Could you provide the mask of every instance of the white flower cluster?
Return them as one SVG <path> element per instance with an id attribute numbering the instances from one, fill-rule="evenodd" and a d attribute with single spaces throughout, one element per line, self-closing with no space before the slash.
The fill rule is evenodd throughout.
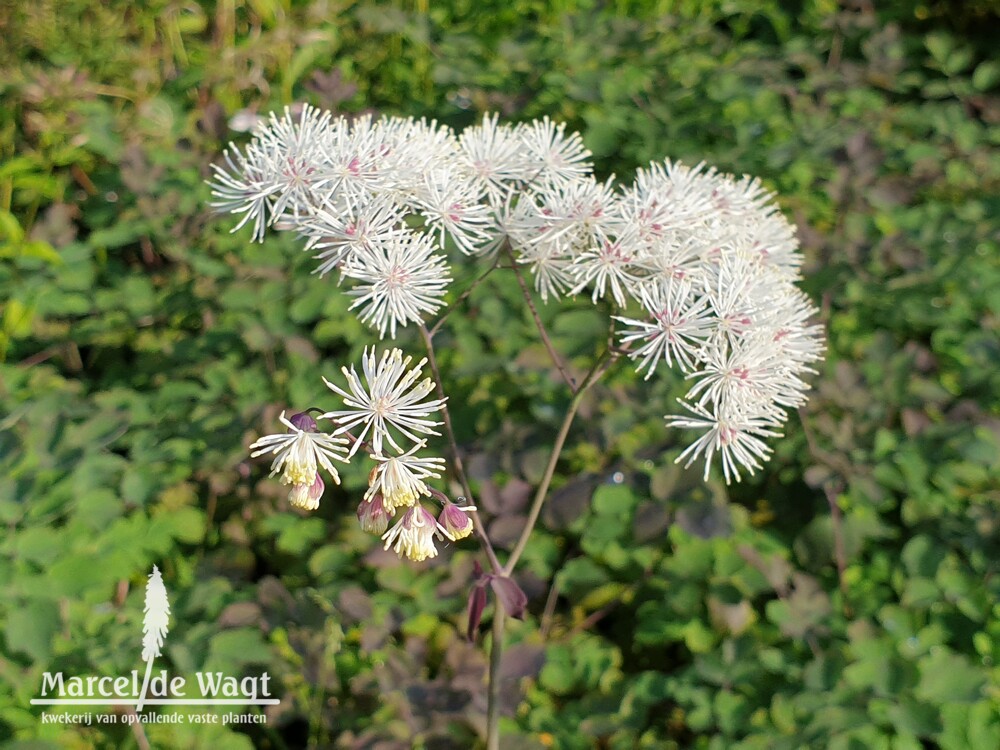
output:
<path id="1" fill-rule="evenodd" d="M 726 482 L 740 479 L 740 466 L 753 473 L 771 453 L 762 438 L 775 436 L 791 410 L 803 403 L 808 386 L 802 378 L 823 354 L 822 330 L 809 322 L 816 309 L 796 286 L 801 260 L 794 230 L 757 179 L 724 175 L 702 165 L 690 167 L 668 161 L 640 169 L 632 185 L 596 181 L 581 137 L 548 120 L 516 125 L 501 124 L 495 115 L 457 135 L 449 128 L 421 120 L 365 117 L 350 121 L 305 107 L 298 118 L 272 116 L 242 152 L 232 146 L 212 185 L 218 209 L 243 216 L 236 228 L 252 222 L 255 238 L 261 238 L 267 226 L 298 231 L 319 261 L 319 274 L 338 269 L 361 320 L 392 339 L 404 325 L 423 322 L 442 307 L 451 276 L 449 258 L 488 255 L 504 248 L 533 273 L 536 291 L 545 300 L 588 292 L 595 304 L 605 299 L 625 326 L 619 342 L 649 379 L 659 364 L 676 365 L 695 383 L 681 402 L 690 414 L 666 417 L 669 425 L 702 432 L 678 460 L 704 457 L 706 478 L 713 455 L 720 453 Z"/>
<path id="2" fill-rule="evenodd" d="M 411 357 L 404 358 L 400 349 L 391 349 L 378 358 L 374 350 L 365 352 L 362 364 L 363 380 L 354 369 L 342 368 L 348 384 L 347 391 L 324 379 L 328 387 L 342 398 L 346 409 L 324 413 L 318 418 L 332 420 L 337 427 L 331 435 L 319 432 L 315 421 L 305 412 L 287 420 L 282 412 L 280 419 L 289 432 L 262 437 L 251 446 L 251 457 L 274 453 L 271 476 L 281 471 L 284 484 L 291 484 L 290 504 L 310 510 L 317 509 L 324 485 L 317 468 L 324 467 L 338 484 L 341 478 L 329 459 L 349 462 L 363 445 L 370 447 L 370 456 L 376 463 L 369 476 L 369 487 L 357 511 L 363 530 L 381 535 L 387 549 L 393 547 L 397 554 L 418 562 L 437 555 L 434 538 L 456 541 L 472 533 L 472 521 L 466 514 L 475 507 L 454 505 L 439 495 L 443 508 L 437 520 L 418 500 L 433 495 L 425 480 L 440 477 L 445 463 L 441 458 L 416 456 L 427 442 L 418 435 L 438 435 L 433 428 L 440 424 L 427 418 L 444 406 L 441 399 L 425 400 L 434 387 L 429 377 L 419 381 L 425 359 L 410 369 Z M 399 509 L 406 509 L 398 522 L 389 530 L 388 523 Z"/>

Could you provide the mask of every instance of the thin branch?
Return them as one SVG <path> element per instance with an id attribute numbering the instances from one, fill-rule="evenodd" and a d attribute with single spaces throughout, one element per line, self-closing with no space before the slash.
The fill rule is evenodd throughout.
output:
<path id="1" fill-rule="evenodd" d="M 509 576 L 524 550 L 539 516 L 543 505 L 561 453 L 573 421 L 587 391 L 603 374 L 613 356 L 610 352 L 605 351 L 575 391 L 552 449 L 546 469 L 533 501 L 526 523 L 516 544 L 502 571 L 503 575 Z"/>
<path id="2" fill-rule="evenodd" d="M 836 497 L 839 492 L 829 480 L 823 482 L 823 490 L 827 500 L 831 515 L 831 527 L 833 536 L 835 560 L 838 574 L 838 583 L 843 599 L 844 614 L 848 617 L 852 615 L 852 608 L 848 600 L 849 590 L 846 579 L 846 572 L 847 562 L 843 526 L 843 516 Z M 810 452 L 813 458 L 827 465 L 835 471 L 844 475 L 840 470 L 841 463 L 837 457 L 820 449 L 802 411 L 798 411 L 799 416 Z M 842 480 L 836 480 L 836 484 L 842 487 Z"/>
<path id="3" fill-rule="evenodd" d="M 454 431 L 449 409 L 446 402 L 442 405 L 442 412 L 446 436 L 448 440 L 456 476 L 461 484 L 467 500 L 471 505 L 475 505 L 472 490 L 466 474 Z M 435 384 L 438 398 L 442 400 L 446 399 L 433 345 L 432 335 L 425 325 L 421 323 L 420 330 L 428 355 L 428 362 L 430 366 Z M 474 528 L 494 572 L 500 572 L 501 566 L 477 511 L 470 511 L 469 515 L 472 520 Z"/>
<path id="4" fill-rule="evenodd" d="M 555 577 L 549 590 L 540 623 L 540 627 L 539 634 L 542 641 L 546 641 L 551 627 L 560 590 L 559 582 L 559 578 Z"/>
<path id="5" fill-rule="evenodd" d="M 487 737 L 487 750 L 499 750 L 499 740 L 500 674 L 505 617 L 505 613 L 502 606 L 497 601 L 494 606 L 494 614 L 491 645 L 488 684 Z"/>
<path id="6" fill-rule="evenodd" d="M 130 726 L 136 743 L 140 750 L 151 750 L 151 746 L 146 735 L 141 719 L 134 706 L 125 706 L 123 712 L 131 717 Z"/>
<path id="7" fill-rule="evenodd" d="M 475 279 L 469 287 L 461 293 L 457 299 L 449 305 L 443 315 L 435 323 L 430 329 L 429 333 L 431 338 L 436 334 L 449 316 L 462 302 L 469 297 L 476 287 L 484 281 L 499 266 L 500 256 L 498 253 L 493 263 L 485 272 Z"/>
<path id="8" fill-rule="evenodd" d="M 510 258 L 515 276 L 521 289 L 524 298 L 538 330 L 542 341 L 555 365 L 569 388 L 574 391 L 577 385 L 566 369 L 561 357 L 554 347 L 535 305 L 531 292 L 526 283 L 514 257 L 510 246 L 507 242 L 504 249 Z"/>

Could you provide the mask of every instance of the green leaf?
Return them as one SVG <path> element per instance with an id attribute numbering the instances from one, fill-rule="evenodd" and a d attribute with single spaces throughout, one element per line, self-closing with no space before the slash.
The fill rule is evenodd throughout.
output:
<path id="1" fill-rule="evenodd" d="M 920 677 L 914 692 L 917 698 L 934 704 L 963 703 L 972 702 L 982 697 L 982 688 L 986 681 L 986 676 L 983 670 L 970 664 L 968 659 L 943 647 L 937 647 L 919 661 L 918 666 Z"/>
<path id="2" fill-rule="evenodd" d="M 986 91 L 996 87 L 1000 80 L 1000 62 L 993 60 L 987 60 L 979 64 L 976 68 L 973 74 L 972 79 L 973 86 L 980 91 Z"/>
<path id="3" fill-rule="evenodd" d="M 7 613 L 5 631 L 6 645 L 14 652 L 29 656 L 36 662 L 46 663 L 50 657 L 52 636 L 60 629 L 59 609 L 55 602 L 45 599 L 35 599 L 16 607 Z"/>

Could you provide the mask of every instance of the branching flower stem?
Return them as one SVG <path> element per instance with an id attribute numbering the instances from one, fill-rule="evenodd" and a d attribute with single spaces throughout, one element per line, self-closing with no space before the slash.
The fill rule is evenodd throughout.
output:
<path id="1" fill-rule="evenodd" d="M 588 390 L 600 379 L 617 356 L 609 348 L 600 356 L 579 386 L 573 390 L 573 396 L 553 446 L 545 472 L 534 498 L 526 523 L 518 540 L 500 574 L 510 576 L 526 546 L 539 516 L 553 478 L 558 461 L 576 414 Z M 502 606 L 496 605 L 494 609 L 488 688 L 487 735 L 487 750 L 499 750 L 499 721 L 500 669 L 503 646 L 503 636 L 506 616 Z"/>
<path id="2" fill-rule="evenodd" d="M 471 283 L 469 287 L 463 291 L 455 301 L 447 307 L 445 311 L 430 329 L 429 334 L 433 338 L 452 312 L 460 306 L 483 281 L 495 270 L 499 267 L 500 256 L 499 253 L 491 266 Z"/>
<path id="3" fill-rule="evenodd" d="M 562 358 L 556 350 L 541 319 L 529 288 L 524 279 L 509 242 L 504 242 L 504 249 L 510 261 L 511 266 L 519 285 L 528 308 L 534 320 L 541 339 L 551 358 L 567 385 L 572 390 L 576 389 L 576 384 L 566 369 Z"/>
<path id="4" fill-rule="evenodd" d="M 454 431 L 449 409 L 446 402 L 441 411 L 444 421 L 445 431 L 451 452 L 456 475 L 465 493 L 466 500 L 469 504 L 474 505 L 474 497 L 466 474 Z M 497 573 L 501 570 L 501 566 L 477 511 L 469 511 L 471 518 L 477 535 L 490 563 L 493 572 Z M 425 325 L 421 324 L 419 328 L 427 351 L 428 359 L 439 398 L 445 399 L 444 391 L 439 369 L 437 364 L 432 335 Z"/>
<path id="5" fill-rule="evenodd" d="M 520 536 L 503 569 L 503 574 L 509 576 L 512 572 L 525 548 L 538 518 L 547 495 L 551 481 L 554 476 L 556 467 L 574 418 L 588 390 L 604 373 L 615 356 L 606 350 L 597 360 L 578 388 L 576 388 L 553 446 L 545 472 L 536 492 L 527 520 Z"/>

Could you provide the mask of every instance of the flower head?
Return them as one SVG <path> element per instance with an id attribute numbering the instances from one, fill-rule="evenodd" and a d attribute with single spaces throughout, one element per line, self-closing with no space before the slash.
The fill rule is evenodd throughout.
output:
<path id="1" fill-rule="evenodd" d="M 347 378 L 350 393 L 323 379 L 327 386 L 343 398 L 347 409 L 329 412 L 320 417 L 332 419 L 340 425 L 334 434 L 342 434 L 359 425 L 363 427 L 347 457 L 357 452 L 366 436 L 370 433 L 373 451 L 376 455 L 383 455 L 382 448 L 385 441 L 400 453 L 404 452 L 392 430 L 397 431 L 417 445 L 424 441 L 414 433 L 438 435 L 433 428 L 442 423 L 429 420 L 427 416 L 441 409 L 446 399 L 423 401 L 435 387 L 429 377 L 417 383 L 427 359 L 422 359 L 416 366 L 408 370 L 412 357 L 404 357 L 400 349 L 387 350 L 378 361 L 373 347 L 370 351 L 366 350 L 362 360 L 365 384 L 353 368 L 341 370 Z"/>
<path id="2" fill-rule="evenodd" d="M 424 447 L 424 443 L 420 443 L 405 454 L 389 457 L 374 455 L 370 456 L 379 463 L 370 474 L 369 488 L 365 496 L 367 498 L 381 494 L 386 511 L 392 515 L 398 507 L 408 507 L 414 505 L 420 495 L 430 496 L 430 491 L 423 480 L 429 478 L 440 478 L 445 463 L 443 459 L 435 457 L 419 458 L 414 455 L 416 451 Z"/>
<path id="3" fill-rule="evenodd" d="M 318 202 L 317 193 L 327 181 L 326 168 L 328 159 L 325 147 L 331 126 L 331 115 L 306 106 L 296 121 L 288 107 L 280 120 L 272 113 L 267 126 L 260 129 L 242 154 L 233 144 L 225 155 L 227 169 L 214 164 L 215 180 L 212 184 L 212 192 L 216 199 L 212 204 L 219 211 L 244 215 L 232 231 L 236 231 L 249 222 L 254 223 L 253 239 L 263 240 L 265 227 L 286 214 L 297 217 L 305 213 Z"/>
<path id="4" fill-rule="evenodd" d="M 382 538 L 385 542 L 384 549 L 392 547 L 397 554 L 419 563 L 438 554 L 433 539 L 435 535 L 440 539 L 445 539 L 446 532 L 430 513 L 421 504 L 416 504 L 407 510 L 393 528 L 383 534 Z"/>
<path id="5" fill-rule="evenodd" d="M 522 149 L 521 143 L 514 129 L 507 125 L 498 123 L 498 114 L 485 115 L 481 124 L 466 128 L 459 137 L 460 159 L 482 191 L 487 193 L 492 202 L 498 202 L 512 191 L 514 184 L 530 178 L 529 166 Z"/>
<path id="6" fill-rule="evenodd" d="M 630 326 L 620 334 L 622 344 L 638 343 L 639 347 L 628 354 L 631 358 L 640 360 L 636 371 L 647 370 L 646 379 L 650 378 L 659 362 L 665 361 L 668 367 L 672 367 L 675 359 L 687 372 L 694 368 L 694 362 L 704 341 L 708 337 L 711 325 L 707 312 L 708 301 L 706 296 L 695 293 L 690 285 L 683 282 L 659 283 L 645 286 L 640 290 L 640 299 L 651 320 L 641 320 L 619 317 L 614 318 Z"/>
<path id="7" fill-rule="evenodd" d="M 667 426 L 703 430 L 703 434 L 676 459 L 678 463 L 686 458 L 685 468 L 691 465 L 700 455 L 704 454 L 705 465 L 704 480 L 708 479 L 713 454 L 718 452 L 721 456 L 725 481 L 728 485 L 732 479 L 741 480 L 739 466 L 743 466 L 752 474 L 761 467 L 760 461 L 767 461 L 772 451 L 761 438 L 782 435 L 774 429 L 779 422 L 771 415 L 744 413 L 734 408 L 716 408 L 711 411 L 697 404 L 689 404 L 679 400 L 681 404 L 691 410 L 695 416 L 667 416 Z"/>
<path id="8" fill-rule="evenodd" d="M 289 502 L 292 506 L 308 510 L 316 510 L 319 506 L 319 501 L 324 491 L 325 485 L 320 475 L 317 473 L 315 479 L 312 484 L 295 484 L 289 494 Z"/>
<path id="9" fill-rule="evenodd" d="M 591 169 L 591 164 L 588 160 L 591 154 L 584 146 L 580 134 L 573 132 L 566 134 L 565 123 L 556 124 L 546 117 L 542 120 L 523 125 L 518 130 L 518 134 L 529 158 L 530 167 L 533 171 L 532 177 L 550 183 L 566 181 L 589 174 Z"/>
<path id="10" fill-rule="evenodd" d="M 477 509 L 473 506 L 460 506 L 446 501 L 438 518 L 438 522 L 447 537 L 453 541 L 457 541 L 470 535 L 473 529 L 473 522 L 467 514 Z"/>
<path id="11" fill-rule="evenodd" d="M 281 471 L 283 484 L 312 486 L 316 479 L 318 466 L 326 468 L 336 484 L 340 482 L 339 475 L 330 459 L 346 462 L 343 445 L 347 443 L 347 439 L 325 434 L 317 431 L 316 423 L 307 413 L 295 414 L 291 420 L 285 419 L 285 411 L 278 418 L 289 429 L 286 433 L 263 436 L 250 446 L 252 458 L 265 454 L 275 454 L 271 467 L 271 477 Z"/>
<path id="12" fill-rule="evenodd" d="M 359 281 L 347 294 L 356 298 L 350 309 L 362 306 L 360 320 L 378 329 L 381 338 L 388 330 L 391 338 L 395 338 L 397 326 L 404 326 L 411 322 L 420 323 L 443 305 L 443 298 L 450 279 L 445 256 L 434 254 L 435 246 L 430 238 L 414 232 L 400 231 L 388 241 L 354 253 L 348 258 L 343 267 L 343 276 Z"/>
<path id="13" fill-rule="evenodd" d="M 381 495 L 375 494 L 362 500 L 357 509 L 357 516 L 363 531 L 374 534 L 381 535 L 386 531 L 391 514 L 386 509 Z"/>

